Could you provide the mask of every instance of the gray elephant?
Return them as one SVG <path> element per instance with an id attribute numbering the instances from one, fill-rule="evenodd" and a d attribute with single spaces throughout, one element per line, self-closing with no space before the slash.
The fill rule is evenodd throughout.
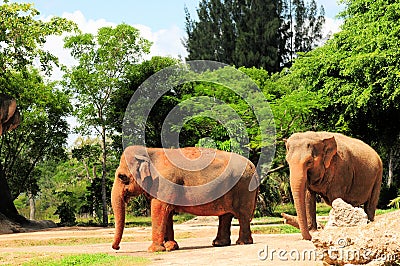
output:
<path id="1" fill-rule="evenodd" d="M 382 163 L 380 157 L 371 147 L 360 140 L 337 133 L 323 132 L 294 133 L 286 142 L 286 159 L 289 165 L 290 173 L 290 184 L 297 214 L 297 222 L 292 222 L 296 227 L 297 223 L 305 240 L 312 240 L 308 229 L 316 229 L 316 194 L 320 195 L 329 206 L 337 198 L 341 198 L 346 202 L 354 206 L 363 205 L 370 221 L 374 220 L 375 212 L 379 197 L 382 180 Z"/>

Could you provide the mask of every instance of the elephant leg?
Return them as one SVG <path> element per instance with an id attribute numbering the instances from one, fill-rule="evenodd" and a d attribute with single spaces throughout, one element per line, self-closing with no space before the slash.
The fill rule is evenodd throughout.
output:
<path id="1" fill-rule="evenodd" d="M 380 191 L 381 183 L 381 179 L 378 179 L 375 183 L 371 193 L 371 195 L 369 199 L 364 205 L 364 209 L 370 221 L 374 221 L 375 211 L 378 203 Z"/>
<path id="2" fill-rule="evenodd" d="M 151 199 L 151 207 L 152 229 L 152 245 L 148 249 L 149 252 L 165 251 L 166 249 L 164 245 L 164 237 L 166 236 L 167 222 L 171 211 L 172 211 L 169 204 L 162 202 L 157 199 Z"/>
<path id="3" fill-rule="evenodd" d="M 177 243 L 174 239 L 173 220 L 173 211 L 171 211 L 168 217 L 166 228 L 166 233 L 164 239 L 164 246 L 166 249 L 166 251 L 170 251 L 179 249 L 179 247 Z"/>
<path id="4" fill-rule="evenodd" d="M 212 245 L 215 246 L 229 246 L 231 243 L 231 238 L 230 240 L 231 232 L 231 223 L 233 216 L 233 214 L 229 213 L 227 213 L 220 216 L 219 217 L 219 223 L 217 237 L 213 240 Z"/>
<path id="5" fill-rule="evenodd" d="M 247 215 L 242 215 L 239 217 L 238 218 L 240 227 L 239 232 L 239 237 L 237 241 L 236 240 L 236 244 L 241 245 L 247 244 L 251 244 L 253 243 L 253 239 L 251 235 L 251 231 L 250 226 L 251 216 L 246 214 Z"/>
<path id="6" fill-rule="evenodd" d="M 308 188 L 306 191 L 306 200 L 305 198 L 306 206 L 306 213 L 307 217 L 308 227 L 310 231 L 314 231 L 317 230 L 316 210 L 316 193 L 311 191 Z"/>

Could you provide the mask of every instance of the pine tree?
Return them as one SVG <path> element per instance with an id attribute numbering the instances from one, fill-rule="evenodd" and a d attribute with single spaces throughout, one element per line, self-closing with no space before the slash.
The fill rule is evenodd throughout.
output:
<path id="1" fill-rule="evenodd" d="M 229 64 L 233 64 L 233 57 L 236 35 L 235 35 L 233 22 L 231 16 L 231 1 L 229 0 L 222 2 L 219 0 L 201 0 L 197 13 L 200 21 L 193 21 L 191 18 L 187 8 L 185 8 L 186 18 L 186 31 L 188 38 L 183 42 L 189 54 L 187 59 L 192 60 L 198 59 L 209 60 L 213 60 Z"/>
<path id="2" fill-rule="evenodd" d="M 325 22 L 324 14 L 325 14 L 323 6 L 320 7 L 319 15 L 317 14 L 318 12 L 317 6 L 315 0 L 311 0 L 311 2 L 307 4 L 302 0 L 289 0 L 288 5 L 288 21 L 290 21 L 290 39 L 288 43 L 290 54 L 290 61 L 294 59 L 297 53 L 302 52 L 306 52 L 310 51 L 317 46 L 317 45 L 322 39 L 322 27 Z"/>
<path id="3" fill-rule="evenodd" d="M 324 21 L 324 11 L 322 5 L 319 16 L 315 0 L 306 5 L 303 0 L 202 0 L 197 11 L 199 21 L 192 20 L 186 7 L 186 28 L 187 38 L 183 42 L 188 52 L 188 60 L 202 59 L 214 60 L 232 65 L 263 68 L 269 72 L 279 71 L 284 66 L 289 65 L 298 52 L 307 52 L 314 48 L 322 38 L 321 32 Z"/>
<path id="4" fill-rule="evenodd" d="M 278 1 L 253 0 L 251 1 L 237 1 L 237 7 L 241 5 L 239 9 L 241 12 L 236 16 L 238 37 L 235 52 L 235 65 L 249 67 L 255 66 L 259 68 L 263 68 L 269 72 L 274 72 L 279 71 L 281 63 L 279 56 L 279 30 L 282 24 L 276 3 Z"/>

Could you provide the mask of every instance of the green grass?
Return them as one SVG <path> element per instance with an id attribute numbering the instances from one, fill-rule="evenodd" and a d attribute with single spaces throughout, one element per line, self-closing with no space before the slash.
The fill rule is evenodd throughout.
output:
<path id="1" fill-rule="evenodd" d="M 57 238 L 40 240 L 34 239 L 30 240 L 26 239 L 18 240 L 19 239 L 0 241 L 0 248 L 20 247 L 39 246 L 72 246 L 87 245 L 105 243 L 111 243 L 113 239 L 113 234 L 108 236 L 100 237 L 81 237 Z M 151 234 L 145 237 L 141 236 L 124 236 L 124 241 L 128 242 L 149 241 L 151 240 Z"/>
<path id="2" fill-rule="evenodd" d="M 283 234 L 298 233 L 301 231 L 300 230 L 292 226 L 288 225 L 278 225 L 276 226 L 255 226 L 251 229 L 253 233 L 258 234 Z"/>
<path id="3" fill-rule="evenodd" d="M 60 258 L 50 257 L 44 257 L 32 260 L 21 265 L 25 266 L 44 265 L 53 266 L 76 265 L 85 266 L 89 266 L 93 265 L 97 266 L 108 265 L 145 265 L 151 262 L 149 259 L 141 257 L 121 256 L 115 256 L 104 254 L 98 253 L 100 254 L 88 254 L 68 255 L 64 257 Z"/>
<path id="4" fill-rule="evenodd" d="M 378 209 L 376 211 L 376 215 L 381 215 L 387 213 L 389 213 L 400 209 L 392 208 L 390 209 L 384 209 L 386 210 Z"/>
<path id="5" fill-rule="evenodd" d="M 126 215 L 126 219 L 125 226 L 128 227 L 150 227 L 151 225 L 151 217 L 140 217 L 128 215 Z M 174 224 L 180 224 L 186 221 L 193 219 L 195 216 L 190 214 L 182 213 L 183 214 L 178 214 L 173 217 Z M 110 226 L 113 226 L 114 221 L 114 217 L 112 215 L 110 218 Z"/>
<path id="6" fill-rule="evenodd" d="M 115 256 L 107 254 L 100 253 L 92 254 L 69 254 L 47 253 L 34 253 L 15 252 L 11 253 L 2 253 L 0 256 L 0 265 L 19 265 L 28 266 L 39 265 L 60 266 L 67 265 L 65 266 L 76 265 L 82 266 L 91 265 L 97 266 L 114 265 L 125 265 L 129 266 L 134 265 L 146 265 L 151 264 L 151 260 L 147 258 L 142 257 L 126 256 Z"/>
<path id="7" fill-rule="evenodd" d="M 296 211 L 294 205 L 295 204 L 289 203 L 287 204 L 283 204 L 279 205 L 275 208 L 274 215 L 274 216 L 279 217 L 281 216 L 281 213 L 286 213 L 292 215 L 296 215 Z M 331 207 L 328 205 L 324 203 L 317 203 L 317 216 L 325 216 L 329 215 L 329 211 L 331 210 Z"/>
<path id="8" fill-rule="evenodd" d="M 254 218 L 251 223 L 253 225 L 262 225 L 279 224 L 283 224 L 283 218 L 281 217 L 270 217 L 264 216 L 266 217 L 262 217 Z"/>

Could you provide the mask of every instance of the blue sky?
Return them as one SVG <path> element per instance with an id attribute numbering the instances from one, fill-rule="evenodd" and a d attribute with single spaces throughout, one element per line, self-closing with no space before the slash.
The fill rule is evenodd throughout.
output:
<path id="1" fill-rule="evenodd" d="M 43 0 L 16 0 L 19 2 L 29 2 L 34 3 L 35 7 L 40 11 L 42 16 L 47 16 L 52 15 L 61 16 L 65 13 L 72 13 L 75 11 L 80 10 L 87 19 L 97 20 L 102 19 L 115 23 L 142 24 L 148 26 L 154 31 L 169 28 L 173 26 L 177 26 L 183 29 L 185 20 L 184 8 L 186 5 L 193 15 L 198 7 L 199 0 L 171 0 L 167 1 L 153 0 L 139 1 L 135 0 L 131 1 L 123 0 L 104 1 L 94 0 L 61 0 L 57 1 Z M 318 5 L 324 5 L 326 16 L 332 18 L 336 16 L 340 8 L 335 0 L 317 0 Z"/>
<path id="2" fill-rule="evenodd" d="M 108 21 L 116 23 L 141 24 L 151 27 L 155 31 L 167 28 L 175 25 L 184 27 L 184 6 L 187 6 L 191 12 L 195 12 L 199 0 L 175 0 L 169 1 L 151 0 L 139 1 L 135 0 L 131 1 L 115 0 L 110 1 L 88 0 L 60 0 L 56 1 L 44 0 L 27 0 L 17 2 L 29 2 L 34 3 L 35 8 L 39 10 L 43 16 L 47 16 L 51 15 L 62 16 L 65 12 L 70 13 L 79 10 L 83 13 L 86 18 L 95 20 L 104 19 Z"/>

